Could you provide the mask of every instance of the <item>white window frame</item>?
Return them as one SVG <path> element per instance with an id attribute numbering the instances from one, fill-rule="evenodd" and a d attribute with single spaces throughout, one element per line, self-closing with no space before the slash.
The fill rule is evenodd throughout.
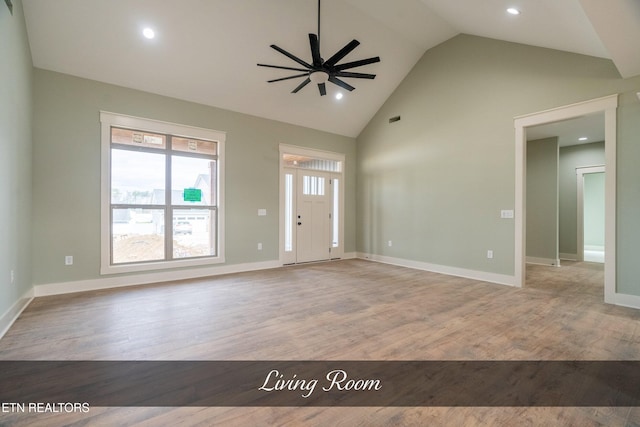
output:
<path id="1" fill-rule="evenodd" d="M 135 272 L 218 264 L 225 262 L 224 241 L 225 220 L 224 209 L 224 176 L 224 148 L 226 136 L 225 132 L 154 120 L 101 111 L 100 115 L 101 127 L 101 260 L 100 275 Z M 111 195 L 110 189 L 111 177 L 110 159 L 111 155 L 111 130 L 113 126 L 158 133 L 217 141 L 218 195 L 217 222 L 218 231 L 217 256 L 126 264 L 111 264 L 111 231 L 110 217 Z"/>

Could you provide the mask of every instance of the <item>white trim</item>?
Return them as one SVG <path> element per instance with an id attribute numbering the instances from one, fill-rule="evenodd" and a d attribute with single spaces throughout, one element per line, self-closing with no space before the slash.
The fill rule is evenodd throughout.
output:
<path id="1" fill-rule="evenodd" d="M 590 167 L 576 167 L 577 203 L 577 214 L 576 223 L 577 227 L 576 231 L 577 241 L 577 261 L 584 261 L 584 250 L 586 249 L 584 243 L 584 175 L 594 173 L 605 173 L 605 166 L 594 166 Z"/>
<path id="2" fill-rule="evenodd" d="M 332 160 L 339 161 L 343 162 L 342 166 L 342 170 L 344 174 L 344 166 L 345 154 L 323 150 L 292 145 L 281 143 L 279 145 L 279 152 L 282 159 L 282 154 L 290 154 L 303 156 L 326 160 Z"/>
<path id="3" fill-rule="evenodd" d="M 221 264 L 225 262 L 225 208 L 225 161 L 224 161 L 226 133 L 220 131 L 125 115 L 103 111 L 100 111 L 101 133 L 101 240 L 100 275 L 190 267 Z M 217 252 L 218 256 L 212 257 L 133 264 L 114 265 L 110 264 L 110 164 L 110 156 L 111 144 L 110 140 L 111 126 L 116 126 L 167 134 L 212 140 L 217 141 L 218 158 L 217 162 L 218 174 L 218 193 L 217 225 L 218 231 Z"/>
<path id="4" fill-rule="evenodd" d="M 577 254 L 561 253 L 558 255 L 560 256 L 560 260 L 574 261 L 578 261 L 578 256 Z"/>
<path id="5" fill-rule="evenodd" d="M 36 297 L 64 294 L 71 293 L 133 286 L 165 282 L 191 279 L 237 273 L 270 269 L 282 267 L 278 260 L 261 262 L 229 265 L 198 269 L 156 272 L 131 276 L 114 276 L 97 279 L 54 283 L 38 285 L 34 285 L 34 293 Z"/>
<path id="6" fill-rule="evenodd" d="M 615 293 L 610 301 L 605 301 L 608 303 L 636 309 L 640 309 L 640 296 L 632 295 L 627 294 Z M 606 258 L 606 252 L 605 255 Z"/>
<path id="7" fill-rule="evenodd" d="M 607 173 L 605 180 L 606 205 L 605 210 L 605 239 L 606 243 L 605 260 L 605 302 L 614 303 L 616 294 L 616 261 L 615 257 L 616 237 L 616 126 L 618 98 L 617 94 L 531 114 L 514 117 L 515 137 L 515 243 L 515 261 L 514 272 L 516 286 L 522 287 L 525 281 L 526 209 L 525 197 L 526 193 L 526 127 L 559 121 L 596 113 L 604 112 L 605 118 L 605 162 Z"/>
<path id="8" fill-rule="evenodd" d="M 616 280 L 616 219 L 617 168 L 617 104 L 618 100 L 616 94 L 615 99 L 615 104 L 606 109 L 605 114 L 605 165 L 607 172 L 605 175 L 605 265 L 604 269 L 605 281 L 605 302 L 611 303 L 622 295 L 617 293 Z M 640 309 L 640 303 L 635 307 Z M 624 305 L 621 302 L 615 304 Z"/>
<path id="9" fill-rule="evenodd" d="M 361 259 L 426 271 L 453 276 L 461 277 L 475 280 L 503 285 L 516 286 L 515 276 L 506 275 L 466 269 L 462 268 L 446 266 L 385 256 L 358 252 L 357 257 Z"/>
<path id="10" fill-rule="evenodd" d="M 28 306 L 34 298 L 34 289 L 32 288 L 27 292 L 12 305 L 0 318 L 0 339 L 2 338 L 21 314 Z"/>
<path id="11" fill-rule="evenodd" d="M 560 259 L 551 259 L 535 257 L 530 256 L 526 256 L 526 263 L 529 264 L 533 264 L 551 266 L 560 266 Z"/>

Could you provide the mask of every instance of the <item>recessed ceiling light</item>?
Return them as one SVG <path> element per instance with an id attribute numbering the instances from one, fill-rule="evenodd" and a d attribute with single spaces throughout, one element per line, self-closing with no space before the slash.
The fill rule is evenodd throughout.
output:
<path id="1" fill-rule="evenodd" d="M 336 99 L 339 100 L 343 98 L 343 94 L 340 92 L 338 92 L 335 96 Z"/>
<path id="2" fill-rule="evenodd" d="M 513 8 L 507 8 L 507 12 L 512 15 L 518 15 L 522 12 L 516 8 L 511 7 Z"/>
<path id="3" fill-rule="evenodd" d="M 155 33 L 153 29 L 146 27 L 143 31 L 143 35 L 148 39 L 152 39 L 155 37 Z"/>
<path id="4" fill-rule="evenodd" d="M 588 137 L 581 137 L 580 136 L 579 141 L 584 141 L 588 140 Z"/>

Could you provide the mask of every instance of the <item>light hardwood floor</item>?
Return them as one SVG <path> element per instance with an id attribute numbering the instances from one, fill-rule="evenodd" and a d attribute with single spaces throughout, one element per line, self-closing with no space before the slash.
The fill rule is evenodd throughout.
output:
<path id="1" fill-rule="evenodd" d="M 626 360 L 640 360 L 640 311 L 604 304 L 602 264 L 566 263 L 561 267 L 528 266 L 526 288 L 519 289 L 360 260 L 346 260 L 170 283 L 39 298 L 33 301 L 0 342 L 0 360 Z M 49 415 L 0 414 L 0 425 L 48 426 L 65 425 L 134 425 L 139 426 L 190 425 L 453 425 L 528 425 L 625 426 L 640 425 L 640 410 L 633 408 L 92 408 L 88 414 Z"/>

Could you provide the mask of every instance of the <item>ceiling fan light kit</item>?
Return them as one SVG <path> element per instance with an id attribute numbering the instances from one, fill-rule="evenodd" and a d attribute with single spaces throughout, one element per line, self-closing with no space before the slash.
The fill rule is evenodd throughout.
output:
<path id="1" fill-rule="evenodd" d="M 309 77 L 312 83 L 317 84 L 322 84 L 327 82 L 329 78 L 329 74 L 323 71 L 314 71 L 309 74 Z"/>
<path id="2" fill-rule="evenodd" d="M 378 56 L 346 63 L 337 64 L 360 44 L 355 38 L 326 61 L 321 57 L 320 50 L 320 0 L 318 0 L 318 34 L 309 34 L 309 40 L 312 58 L 312 62 L 308 63 L 274 44 L 270 45 L 272 48 L 305 68 L 263 64 L 257 63 L 257 66 L 301 72 L 294 75 L 267 81 L 269 83 L 298 78 L 306 78 L 291 93 L 296 93 L 310 83 L 317 84 L 321 96 L 326 95 L 326 82 L 328 81 L 348 91 L 354 91 L 354 87 L 342 80 L 344 78 L 375 79 L 375 74 L 370 74 L 346 71 L 358 67 L 380 62 L 380 58 Z"/>

